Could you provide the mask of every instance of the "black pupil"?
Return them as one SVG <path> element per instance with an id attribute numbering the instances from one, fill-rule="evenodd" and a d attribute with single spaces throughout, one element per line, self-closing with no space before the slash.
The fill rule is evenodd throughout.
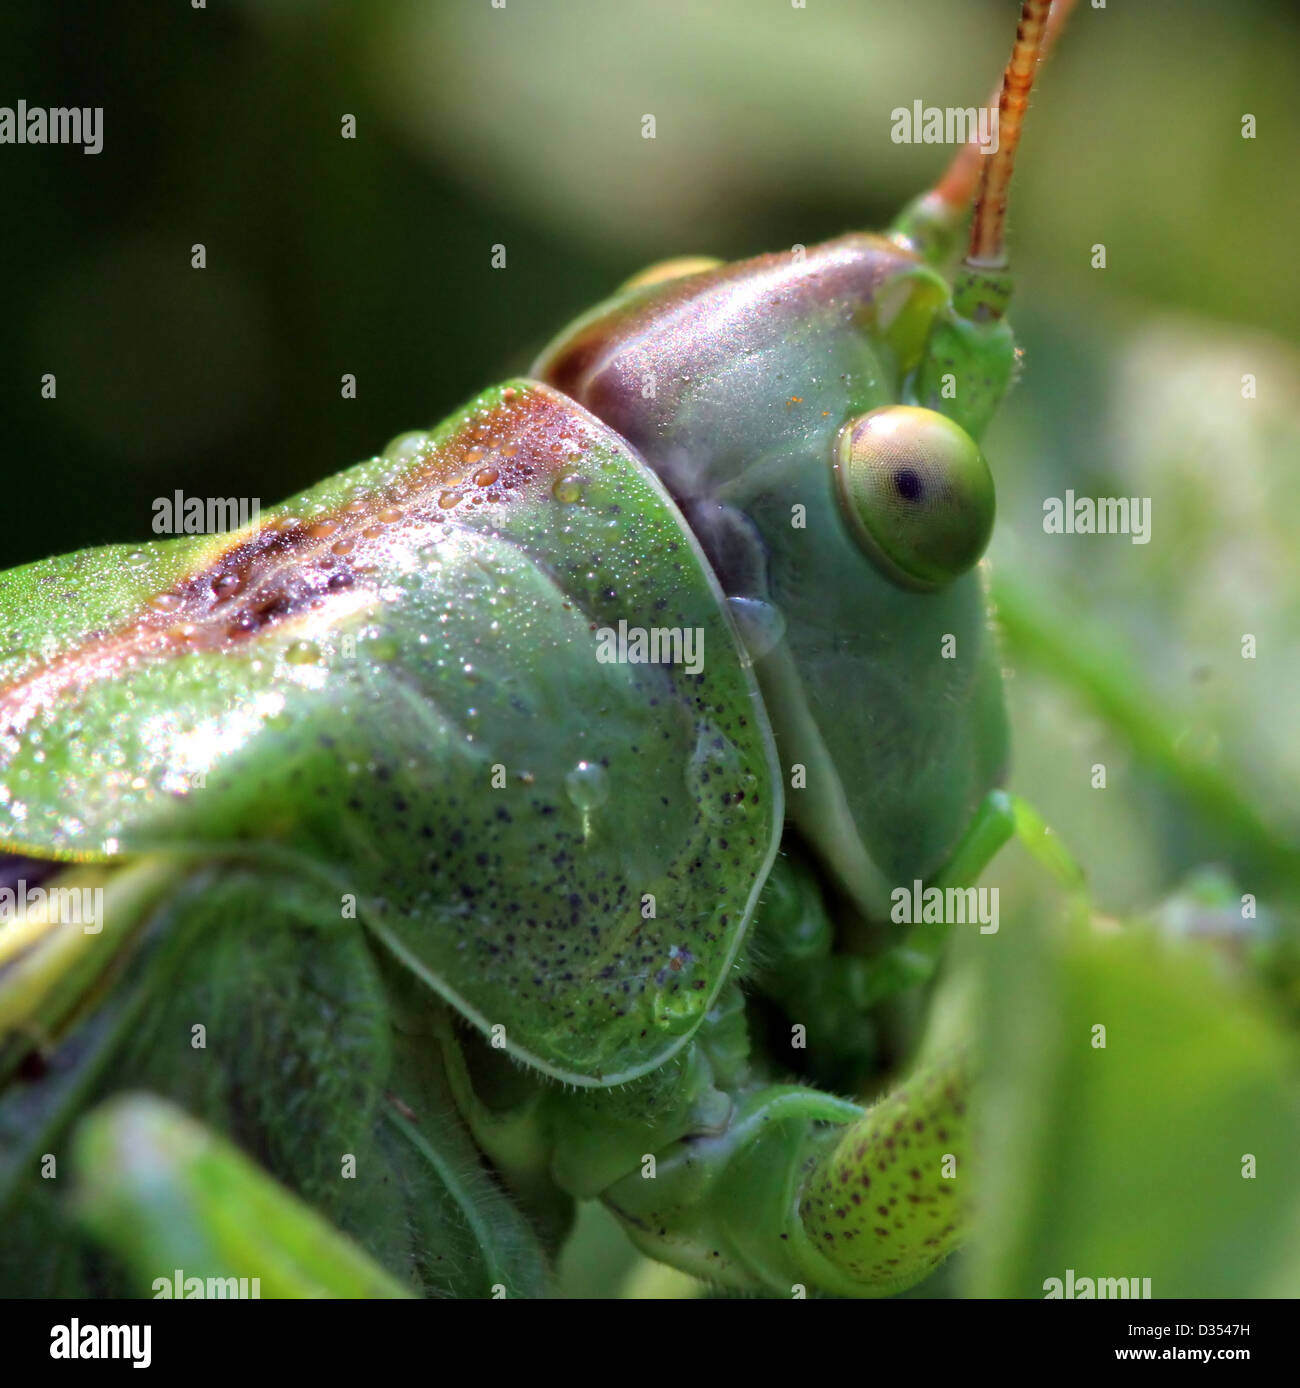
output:
<path id="1" fill-rule="evenodd" d="M 897 494 L 908 502 L 916 502 L 922 497 L 923 491 L 922 481 L 916 471 L 910 468 L 902 468 L 894 473 L 894 484 Z"/>

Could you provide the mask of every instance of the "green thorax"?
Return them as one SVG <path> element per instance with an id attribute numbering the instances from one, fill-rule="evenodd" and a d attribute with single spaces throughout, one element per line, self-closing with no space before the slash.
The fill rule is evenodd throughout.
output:
<path id="1" fill-rule="evenodd" d="M 762 703 L 708 567 L 661 485 L 618 436 L 552 388 L 522 381 L 487 391 L 428 435 L 404 436 L 380 456 L 319 485 L 234 534 L 81 552 L 9 572 L 0 583 L 0 613 L 10 645 L 0 688 L 0 847 L 45 857 L 117 860 L 143 854 L 251 861 L 288 870 L 343 932 L 362 925 L 410 970 L 517 1059 L 577 1084 L 615 1084 L 662 1065 L 687 1042 L 728 977 L 780 832 L 781 800 Z M 683 637 L 651 659 L 607 648 L 647 627 Z"/>

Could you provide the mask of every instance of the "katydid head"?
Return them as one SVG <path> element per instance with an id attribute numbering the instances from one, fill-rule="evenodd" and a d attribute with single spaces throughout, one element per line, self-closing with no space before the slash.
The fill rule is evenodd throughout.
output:
<path id="1" fill-rule="evenodd" d="M 1003 314 L 1009 285 L 1000 251 L 1006 184 L 1025 94 L 1020 74 L 1033 71 L 1049 3 L 1028 0 L 1001 101 L 1013 131 L 1001 141 L 1007 160 L 985 163 L 971 255 L 952 285 L 940 274 L 935 194 L 921 201 L 888 238 L 857 234 L 736 264 L 680 261 L 644 274 L 556 339 L 534 372 L 566 392 L 632 442 L 668 488 L 705 552 L 756 665 L 789 780 L 787 812 L 853 897 L 869 912 L 880 912 L 892 887 L 940 866 L 1005 764 L 1005 733 L 998 664 L 977 564 L 992 531 L 993 479 L 977 444 L 1014 374 L 1016 348 Z"/>
<path id="2" fill-rule="evenodd" d="M 786 778 L 786 814 L 851 897 L 870 915 L 887 912 L 892 887 L 938 868 L 1004 767 L 1005 737 L 998 672 L 977 563 L 992 521 L 992 484 L 975 439 L 1015 358 L 1005 324 L 977 326 L 1006 344 L 1000 373 L 978 368 L 978 409 L 946 388 L 945 374 L 964 372 L 962 332 L 945 280 L 914 253 L 882 237 L 856 236 L 632 288 L 579 323 L 545 353 L 534 372 L 576 399 L 633 444 L 665 485 L 702 548 L 754 663 Z"/>

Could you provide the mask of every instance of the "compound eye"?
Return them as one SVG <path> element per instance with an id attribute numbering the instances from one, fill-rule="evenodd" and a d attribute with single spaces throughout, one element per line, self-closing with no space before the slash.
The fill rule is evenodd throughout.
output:
<path id="1" fill-rule="evenodd" d="M 994 486 L 988 464 L 973 439 L 957 424 L 937 412 L 918 407 L 891 404 L 852 419 L 842 428 L 836 443 L 834 470 L 841 509 L 856 540 L 887 577 L 904 587 L 929 591 L 945 586 L 976 565 L 991 535 L 995 512 Z"/>

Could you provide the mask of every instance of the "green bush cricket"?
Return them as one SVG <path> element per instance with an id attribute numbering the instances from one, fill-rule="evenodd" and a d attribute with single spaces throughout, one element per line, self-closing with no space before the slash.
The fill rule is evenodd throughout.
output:
<path id="1" fill-rule="evenodd" d="M 1066 6 L 1028 0 L 1000 94 L 998 152 L 967 151 L 886 237 L 860 234 L 730 265 L 680 261 L 641 276 L 555 339 L 532 371 L 229 534 L 85 551 L 12 570 L 0 583 L 13 658 L 0 688 L 0 838 L 29 904 L 0 929 L 0 1184 L 8 1235 L 0 1276 L 7 1288 L 62 1293 L 148 1288 L 187 1275 L 263 1278 L 270 1294 L 540 1295 L 575 1198 L 600 1198 L 651 1256 L 731 1289 L 878 1296 L 914 1286 L 959 1243 L 965 1229 L 969 1060 L 961 1049 L 934 1056 L 870 1110 L 790 1079 L 791 1055 L 760 1037 L 760 1012 L 808 1050 L 806 1077 L 852 1088 L 877 1064 L 874 1006 L 930 976 L 945 933 L 923 920 L 879 943 L 899 890 L 963 890 L 1014 833 L 1071 883 L 1075 873 L 1032 813 L 999 790 L 1008 748 L 982 555 L 993 525 L 993 480 L 978 443 L 1016 368 L 1003 230 L 1008 182 L 1037 61 Z M 979 177 L 969 254 L 951 282 L 942 274 Z M 83 1178 L 74 1203 L 40 1169 L 66 1152 Z"/>

